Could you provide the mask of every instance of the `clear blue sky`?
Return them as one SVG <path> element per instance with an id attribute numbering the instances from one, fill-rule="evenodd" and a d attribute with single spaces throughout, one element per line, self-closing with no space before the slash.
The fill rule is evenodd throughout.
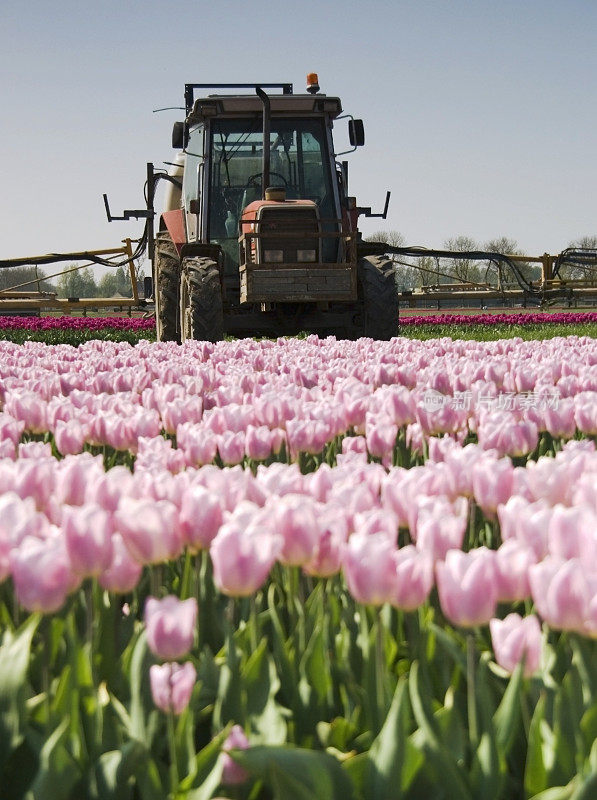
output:
<path id="1" fill-rule="evenodd" d="M 154 108 L 181 105 L 184 82 L 291 81 L 302 92 L 306 72 L 317 71 L 323 92 L 341 96 L 345 110 L 365 121 L 366 145 L 350 157 L 351 189 L 360 204 L 381 208 L 387 188 L 393 192 L 388 220 L 364 222 L 365 235 L 382 228 L 399 230 L 410 244 L 440 247 L 449 236 L 469 235 L 481 243 L 499 235 L 514 238 L 527 253 L 558 252 L 579 236 L 597 234 L 597 45 L 597 4 L 592 0 L 405 0 L 274 2 L 270 0 L 233 1 L 73 0 L 3 0 L 0 6 L 1 130 L 0 258 L 49 252 L 117 246 L 122 236 L 140 236 L 141 223 L 107 223 L 101 193 L 108 192 L 114 211 L 142 206 L 146 162 L 171 160 L 170 132 L 180 112 L 151 113 Z"/>

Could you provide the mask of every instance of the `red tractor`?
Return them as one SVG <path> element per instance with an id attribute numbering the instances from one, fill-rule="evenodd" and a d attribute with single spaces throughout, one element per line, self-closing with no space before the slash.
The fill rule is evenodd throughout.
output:
<path id="1" fill-rule="evenodd" d="M 362 241 L 357 227 L 359 215 L 386 217 L 389 195 L 382 215 L 358 206 L 355 198 L 348 195 L 348 162 L 338 162 L 331 135 L 334 122 L 343 117 L 340 99 L 320 94 L 316 75 L 309 75 L 306 94 L 293 94 L 292 84 L 187 84 L 185 88 L 186 120 L 174 124 L 172 145 L 180 151 L 168 176 L 169 186 L 155 239 L 149 238 L 158 340 L 220 340 L 225 335 L 281 335 L 309 331 L 353 338 L 364 336 L 386 340 L 398 334 L 398 295 L 393 264 L 386 256 L 373 254 L 381 248 Z M 349 138 L 353 150 L 364 143 L 363 122 L 349 117 Z M 218 94 L 195 96 L 197 90 L 217 90 Z"/>

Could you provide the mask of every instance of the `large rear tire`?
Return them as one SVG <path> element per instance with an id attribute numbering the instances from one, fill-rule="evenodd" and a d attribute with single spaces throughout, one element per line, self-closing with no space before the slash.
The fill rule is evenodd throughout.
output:
<path id="1" fill-rule="evenodd" d="M 155 241 L 155 285 L 154 289 L 155 299 L 156 331 L 157 341 L 180 341 L 178 321 L 180 274 L 180 261 L 177 250 L 168 231 L 161 231 L 156 234 Z"/>
<path id="2" fill-rule="evenodd" d="M 389 340 L 399 334 L 399 301 L 393 262 L 385 256 L 369 256 L 361 259 L 358 264 L 358 278 L 361 313 L 360 335 L 379 340 Z"/>
<path id="3" fill-rule="evenodd" d="M 180 300 L 180 326 L 182 341 L 193 339 L 214 342 L 223 340 L 223 310 L 222 293 L 218 266 L 212 259 L 204 257 L 189 257 L 182 260 Z"/>

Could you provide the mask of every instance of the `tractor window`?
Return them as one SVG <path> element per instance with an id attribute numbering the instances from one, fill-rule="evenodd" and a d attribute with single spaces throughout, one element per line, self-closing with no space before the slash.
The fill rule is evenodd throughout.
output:
<path id="1" fill-rule="evenodd" d="M 262 116 L 253 119 L 215 120 L 211 121 L 211 155 L 209 240 L 237 237 L 239 220 L 243 209 L 251 202 L 262 197 L 262 169 L 263 145 Z M 318 203 L 322 219 L 335 217 L 332 187 L 331 160 L 327 152 L 326 133 L 323 119 L 272 119 L 270 137 L 270 186 L 284 186 L 288 199 L 311 199 Z"/>

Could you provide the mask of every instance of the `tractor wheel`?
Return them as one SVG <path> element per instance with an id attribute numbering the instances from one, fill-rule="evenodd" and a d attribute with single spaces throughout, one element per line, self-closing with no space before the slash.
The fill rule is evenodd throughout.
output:
<path id="1" fill-rule="evenodd" d="M 399 303 L 393 262 L 385 256 L 370 256 L 360 259 L 358 265 L 358 276 L 360 303 L 362 315 L 359 334 L 368 337 L 379 340 L 388 340 L 398 335 L 399 327 Z"/>
<path id="2" fill-rule="evenodd" d="M 178 316 L 180 269 L 180 262 L 177 250 L 167 230 L 156 233 L 155 242 L 155 284 L 154 288 L 157 341 L 181 341 L 178 329 Z"/>
<path id="3" fill-rule="evenodd" d="M 183 341 L 193 339 L 215 342 L 223 340 L 223 310 L 222 295 L 218 265 L 211 258 L 201 257 L 189 257 L 182 260 L 180 303 L 180 328 Z"/>

